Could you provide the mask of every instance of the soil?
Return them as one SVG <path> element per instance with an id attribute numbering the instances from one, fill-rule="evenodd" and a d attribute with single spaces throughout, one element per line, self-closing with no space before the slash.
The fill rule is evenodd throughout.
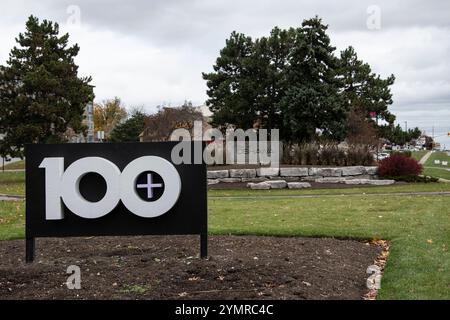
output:
<path id="1" fill-rule="evenodd" d="M 361 299 L 369 291 L 366 287 L 366 268 L 374 262 L 382 250 L 381 246 L 357 241 L 322 238 L 294 238 L 243 236 L 211 236 L 209 240 L 209 259 L 199 259 L 199 236 L 140 236 L 135 237 L 48 238 L 36 240 L 36 261 L 31 264 L 24 264 L 24 240 L 0 241 L 0 299 Z M 81 290 L 69 290 L 66 285 L 67 278 L 71 275 L 66 273 L 69 265 L 78 265 L 81 271 Z"/>

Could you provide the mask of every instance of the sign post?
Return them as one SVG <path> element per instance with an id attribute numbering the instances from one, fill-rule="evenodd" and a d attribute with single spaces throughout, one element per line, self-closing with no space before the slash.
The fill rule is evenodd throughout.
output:
<path id="1" fill-rule="evenodd" d="M 33 262 L 36 237 L 100 236 L 111 235 L 181 235 L 196 234 L 200 235 L 200 256 L 204 259 L 207 255 L 207 196 L 206 163 L 195 163 L 193 154 L 190 163 L 174 164 L 171 158 L 173 149 L 178 142 L 158 142 L 152 143 L 83 144 L 27 145 L 26 153 L 26 262 Z M 194 151 L 194 144 L 202 144 L 202 142 L 190 142 Z"/>

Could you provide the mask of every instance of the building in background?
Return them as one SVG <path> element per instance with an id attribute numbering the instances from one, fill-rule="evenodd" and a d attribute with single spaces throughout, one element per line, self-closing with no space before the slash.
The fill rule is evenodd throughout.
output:
<path id="1" fill-rule="evenodd" d="M 210 110 L 208 106 L 206 105 L 202 105 L 194 108 L 203 115 L 203 119 L 208 123 L 209 123 L 213 114 Z"/>
<path id="2" fill-rule="evenodd" d="M 89 102 L 85 108 L 84 119 L 84 124 L 87 128 L 86 135 L 86 141 L 84 142 L 94 142 L 95 136 L 94 127 L 93 106 L 93 102 Z"/>
<path id="3" fill-rule="evenodd" d="M 68 128 L 65 134 L 67 140 L 71 143 L 80 143 L 95 142 L 94 120 L 93 119 L 93 102 L 89 102 L 85 107 L 83 116 L 84 118 L 82 123 L 86 128 L 86 134 L 80 133 L 75 133 L 72 128 Z"/>

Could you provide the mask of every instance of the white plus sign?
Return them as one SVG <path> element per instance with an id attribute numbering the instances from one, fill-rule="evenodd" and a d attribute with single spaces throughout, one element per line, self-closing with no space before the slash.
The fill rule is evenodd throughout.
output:
<path id="1" fill-rule="evenodd" d="M 147 198 L 149 199 L 153 198 L 153 188 L 161 188 L 163 184 L 159 183 L 152 183 L 152 174 L 147 174 L 147 183 L 145 184 L 139 184 L 138 183 L 137 188 L 146 188 L 147 190 Z"/>

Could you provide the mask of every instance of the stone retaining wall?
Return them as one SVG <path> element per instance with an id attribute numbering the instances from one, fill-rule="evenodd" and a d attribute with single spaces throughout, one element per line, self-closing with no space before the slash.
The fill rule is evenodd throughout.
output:
<path id="1" fill-rule="evenodd" d="M 283 167 L 279 168 L 263 167 L 255 169 L 240 169 L 218 170 L 208 170 L 207 174 L 208 180 L 208 184 L 215 184 L 221 182 L 260 182 L 274 180 L 284 180 L 290 182 L 300 181 L 324 183 L 346 183 L 347 180 L 355 180 L 364 181 L 377 179 L 377 166 L 350 166 L 348 167 Z"/>

